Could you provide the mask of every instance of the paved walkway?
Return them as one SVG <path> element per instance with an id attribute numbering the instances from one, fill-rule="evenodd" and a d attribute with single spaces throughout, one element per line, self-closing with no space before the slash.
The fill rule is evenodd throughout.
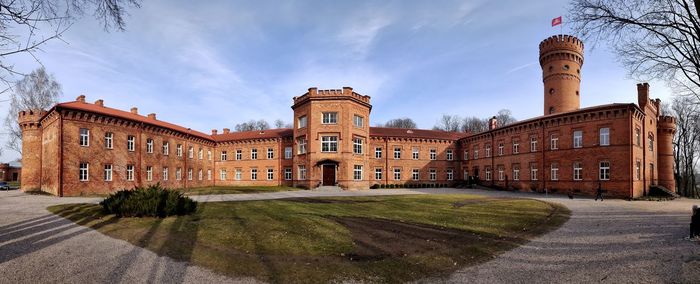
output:
<path id="1" fill-rule="evenodd" d="M 469 193 L 496 196 L 536 198 L 561 203 L 573 210 L 571 220 L 555 231 L 540 237 L 525 245 L 505 253 L 486 263 L 458 271 L 448 279 L 428 279 L 422 282 L 475 282 L 479 283 L 630 282 L 642 283 L 665 282 L 700 282 L 700 245 L 686 239 L 692 200 L 678 200 L 670 202 L 630 202 L 618 200 L 595 202 L 589 199 L 571 200 L 558 196 L 478 190 L 442 189 L 352 191 L 302 191 L 230 195 L 196 196 L 197 201 L 235 201 L 305 197 Z M 61 198 L 27 195 L 14 191 L 0 193 L 0 283 L 86 282 L 95 283 L 148 283 L 156 282 L 179 283 L 199 283 L 256 282 L 252 279 L 229 279 L 202 268 L 175 261 L 123 241 L 114 239 L 51 214 L 44 209 L 52 204 L 98 202 L 100 198 Z"/>

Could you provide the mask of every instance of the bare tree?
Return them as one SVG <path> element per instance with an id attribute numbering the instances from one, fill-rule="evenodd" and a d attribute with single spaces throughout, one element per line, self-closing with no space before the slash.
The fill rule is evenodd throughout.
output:
<path id="1" fill-rule="evenodd" d="M 11 86 L 11 77 L 19 73 L 10 65 L 6 64 L 2 59 L 12 56 L 28 54 L 38 62 L 35 52 L 39 50 L 42 45 L 53 39 L 60 39 L 62 34 L 73 24 L 76 19 L 82 17 L 88 12 L 101 22 L 105 30 L 124 30 L 126 11 L 127 7 L 140 7 L 140 0 L 7 0 L 0 2 L 0 71 L 0 80 Z"/>
<path id="2" fill-rule="evenodd" d="M 676 125 L 677 129 L 673 140 L 675 168 L 675 176 L 679 194 L 688 197 L 700 197 L 700 194 L 696 188 L 697 182 L 695 178 L 698 159 L 700 151 L 700 106 L 690 103 L 691 99 L 690 97 L 677 96 L 673 101 L 671 110 L 677 121 Z"/>
<path id="3" fill-rule="evenodd" d="M 511 124 L 518 121 L 517 120 L 516 118 L 512 116 L 512 112 L 510 110 L 506 109 L 501 109 L 503 110 L 498 111 L 497 115 L 495 116 L 497 120 L 499 126 L 503 126 Z"/>
<path id="4" fill-rule="evenodd" d="M 461 124 L 462 119 L 458 116 L 457 115 L 453 115 L 443 114 L 442 116 L 434 127 L 433 129 L 436 130 L 455 132 L 460 130 Z"/>
<path id="5" fill-rule="evenodd" d="M 31 110 L 36 109 L 45 110 L 56 104 L 62 91 L 61 85 L 55 79 L 52 75 L 47 73 L 44 67 L 40 67 L 24 77 L 24 78 L 16 82 L 11 95 L 9 112 L 5 119 L 5 127 L 8 132 L 8 140 L 5 145 L 10 149 L 21 153 L 21 144 L 22 134 L 18 124 L 18 113 L 23 110 Z"/>
<path id="6" fill-rule="evenodd" d="M 259 130 L 263 130 L 270 129 L 270 126 L 268 122 L 262 119 L 258 120 L 250 120 L 246 122 L 240 123 L 235 125 L 234 129 L 238 132 L 247 131 Z"/>
<path id="7" fill-rule="evenodd" d="M 400 128 L 409 129 L 413 129 L 417 128 L 417 126 L 415 122 L 411 119 L 406 117 L 402 118 L 400 118 L 392 119 L 388 121 L 383 125 L 380 124 L 376 126 L 383 127 Z"/>
<path id="8" fill-rule="evenodd" d="M 488 130 L 488 120 L 486 119 L 481 119 L 477 117 L 466 117 L 462 122 L 460 129 L 461 132 L 477 133 L 482 132 Z"/>
<path id="9" fill-rule="evenodd" d="M 570 12 L 575 32 L 595 45 L 599 41 L 608 42 L 617 53 L 620 60 L 632 76 L 644 80 L 659 78 L 666 80 L 672 86 L 684 93 L 694 94 L 697 103 L 700 97 L 700 0 L 689 1 L 685 0 L 573 0 Z"/>

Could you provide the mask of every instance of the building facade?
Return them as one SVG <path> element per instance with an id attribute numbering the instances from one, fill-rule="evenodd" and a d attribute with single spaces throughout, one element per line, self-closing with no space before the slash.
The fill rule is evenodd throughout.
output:
<path id="1" fill-rule="evenodd" d="M 338 90 L 320 90 L 313 88 L 293 99 L 294 124 L 292 129 L 279 129 L 239 132 L 213 130 L 207 134 L 159 120 L 155 114 L 140 115 L 136 108 L 126 111 L 106 107 L 101 99 L 89 104 L 83 95 L 71 102 L 60 103 L 49 110 L 28 110 L 19 113 L 19 122 L 23 132 L 23 173 L 21 177 L 21 190 L 41 190 L 59 196 L 72 196 L 111 192 L 121 189 L 158 183 L 170 188 L 187 188 L 207 186 L 269 186 L 280 185 L 314 188 L 322 186 L 338 186 L 344 189 L 365 189 L 379 184 L 451 186 L 468 180 L 495 187 L 527 191 L 574 192 L 591 196 L 599 185 L 614 197 L 627 198 L 644 196 L 653 185 L 674 191 L 672 140 L 675 129 L 675 118 L 659 115 L 659 99 L 650 99 L 648 84 L 637 85 L 638 104 L 612 104 L 581 108 L 579 88 L 583 63 L 583 43 L 573 36 L 558 35 L 549 38 L 540 43 L 540 62 L 543 73 L 545 115 L 500 127 L 494 117 L 489 122 L 489 130 L 481 133 L 460 133 L 429 130 L 370 127 L 371 97 L 356 93 L 349 86 Z"/>

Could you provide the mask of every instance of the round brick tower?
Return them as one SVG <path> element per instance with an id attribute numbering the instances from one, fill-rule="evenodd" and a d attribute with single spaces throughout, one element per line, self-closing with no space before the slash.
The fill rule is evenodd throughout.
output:
<path id="1" fill-rule="evenodd" d="M 658 165 L 657 169 L 658 173 L 658 185 L 662 186 L 671 191 L 676 192 L 676 187 L 674 175 L 674 165 L 673 146 L 672 142 L 676 129 L 676 122 L 674 117 L 668 116 L 660 116 L 658 122 L 657 134 L 658 138 L 657 142 L 658 152 L 657 161 Z"/>
<path id="2" fill-rule="evenodd" d="M 576 110 L 580 108 L 580 96 L 579 92 L 580 82 L 580 71 L 583 64 L 583 57 L 584 45 L 578 38 L 568 35 L 557 35 L 548 38 L 542 41 L 539 46 L 539 60 L 543 72 L 544 94 L 544 114 L 546 115 Z"/>
<path id="3" fill-rule="evenodd" d="M 18 115 L 18 122 L 22 132 L 22 171 L 20 183 L 21 189 L 23 191 L 37 190 L 41 188 L 42 142 L 42 129 L 39 121 L 46 112 L 39 110 L 28 110 L 24 111 L 20 111 Z"/>

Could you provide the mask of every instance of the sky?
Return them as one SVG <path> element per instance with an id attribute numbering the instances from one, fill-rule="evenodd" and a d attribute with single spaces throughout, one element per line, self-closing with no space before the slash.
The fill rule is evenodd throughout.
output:
<path id="1" fill-rule="evenodd" d="M 566 14 L 568 1 L 545 0 L 531 1 L 406 1 L 194 1 L 145 0 L 140 9 L 130 9 L 125 32 L 106 32 L 98 22 L 88 16 L 78 20 L 63 36 L 63 41 L 50 41 L 35 55 L 63 87 L 62 101 L 71 101 L 83 93 L 89 102 L 104 98 L 106 106 L 127 110 L 136 105 L 141 114 L 156 113 L 159 119 L 208 133 L 213 129 L 233 128 L 235 124 L 252 119 L 293 121 L 292 97 L 302 95 L 308 88 L 335 89 L 350 85 L 357 93 L 372 96 L 371 126 L 400 116 L 412 118 L 420 128 L 432 128 L 443 114 L 484 117 L 495 115 L 500 109 L 509 109 L 518 120 L 543 115 L 543 88 L 538 56 L 538 43 L 561 30 L 550 26 L 552 18 L 564 15 L 564 33 L 568 32 Z M 617 102 L 622 103 L 636 102 L 636 84 L 605 44 L 586 45 L 582 70 L 581 107 Z M 40 65 L 28 55 L 2 59 L 14 65 L 17 71 L 28 73 Z M 663 83 L 651 81 L 651 95 L 668 101 L 671 92 Z M 19 154 L 6 149 L 0 159 L 6 161 L 17 159 Z M 8 105 L 0 102 L 0 116 L 6 117 Z"/>

